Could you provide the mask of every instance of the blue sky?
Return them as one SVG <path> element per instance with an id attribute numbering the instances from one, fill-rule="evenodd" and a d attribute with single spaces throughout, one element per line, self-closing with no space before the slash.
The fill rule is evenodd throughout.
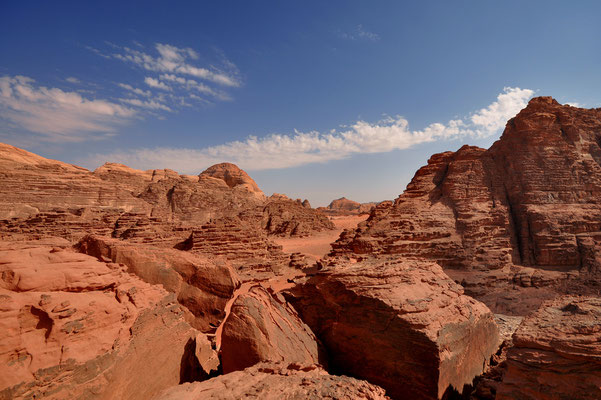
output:
<path id="1" fill-rule="evenodd" d="M 489 147 L 499 136 L 505 121 L 523 107 L 531 96 L 551 95 L 561 102 L 599 108 L 601 101 L 601 3 L 590 1 L 567 2 L 553 1 L 437 1 L 409 2 L 392 1 L 214 2 L 112 2 L 14 1 L 0 4 L 0 140 L 46 156 L 94 169 L 105 161 L 121 162 L 136 168 L 169 168 L 192 175 L 219 161 L 233 161 L 249 172 L 267 194 L 277 192 L 309 199 L 315 207 L 342 195 L 362 202 L 392 199 L 402 192 L 414 173 L 435 152 L 455 150 L 465 143 Z"/>

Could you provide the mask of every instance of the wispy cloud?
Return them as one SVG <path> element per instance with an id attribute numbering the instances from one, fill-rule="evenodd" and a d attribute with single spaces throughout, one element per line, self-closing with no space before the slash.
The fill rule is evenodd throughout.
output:
<path id="1" fill-rule="evenodd" d="M 148 90 L 143 90 L 139 88 L 136 88 L 128 84 L 120 83 L 118 83 L 118 86 L 137 95 L 148 97 L 152 96 L 152 92 Z"/>
<path id="2" fill-rule="evenodd" d="M 218 49 L 211 49 L 213 62 L 203 66 L 198 51 L 188 47 L 180 47 L 163 43 L 157 43 L 147 50 L 139 41 L 134 43 L 139 49 L 119 45 L 111 42 L 104 42 L 107 48 L 102 51 L 86 45 L 87 49 L 105 58 L 120 60 L 137 69 L 141 69 L 145 72 L 141 80 L 151 90 L 152 96 L 157 96 L 155 90 L 172 93 L 160 101 L 164 105 L 160 109 L 164 111 L 168 108 L 175 112 L 181 106 L 187 107 L 202 104 L 232 100 L 228 90 L 241 86 L 240 72 L 235 64 L 226 58 L 223 52 Z M 141 84 L 129 82 L 117 84 L 122 88 L 140 97 L 150 97 L 147 91 L 137 88 Z"/>
<path id="3" fill-rule="evenodd" d="M 174 73 L 180 75 L 186 75 L 201 79 L 224 86 L 235 87 L 240 86 L 240 82 L 237 69 L 232 68 L 233 64 L 229 61 L 227 65 L 230 71 L 222 71 L 214 67 L 204 67 L 195 65 L 190 61 L 195 61 L 199 59 L 198 53 L 194 50 L 190 48 L 179 48 L 173 45 L 157 43 L 155 46 L 158 56 L 154 56 L 139 50 L 132 49 L 128 47 L 123 47 L 122 52 L 111 54 L 115 58 L 130 63 L 149 71 L 165 73 Z"/>
<path id="4" fill-rule="evenodd" d="M 162 82 L 157 79 L 150 77 L 145 77 L 144 81 L 149 87 L 165 90 L 170 92 L 171 88 L 163 82 Z"/>
<path id="5" fill-rule="evenodd" d="M 366 40 L 375 42 L 381 39 L 379 35 L 364 28 L 360 23 L 359 25 L 351 31 L 345 32 L 339 31 L 338 36 L 343 39 L 352 40 Z"/>
<path id="6" fill-rule="evenodd" d="M 79 84 L 82 82 L 77 78 L 73 77 L 69 77 L 64 80 L 66 81 L 73 84 Z"/>
<path id="7" fill-rule="evenodd" d="M 535 92 L 529 89 L 511 88 L 507 87 L 497 98 L 495 102 L 462 119 L 457 119 L 444 123 L 434 123 L 421 130 L 410 130 L 408 121 L 402 117 L 390 117 L 375 123 L 358 121 L 347 127 L 327 133 L 313 132 L 296 132 L 287 135 L 274 134 L 261 138 L 251 136 L 244 140 L 200 149 L 168 148 L 141 149 L 117 152 L 106 155 L 95 155 L 91 161 L 101 165 L 106 161 L 122 162 L 139 169 L 162 168 L 170 168 L 185 173 L 196 173 L 213 164 L 226 161 L 233 162 L 248 170 L 274 169 L 342 159 L 361 153 L 377 153 L 410 148 L 418 144 L 443 140 L 450 140 L 468 137 L 477 138 L 490 136 L 496 133 L 504 126 L 506 121 L 524 107 Z"/>
<path id="8" fill-rule="evenodd" d="M 64 91 L 58 88 L 50 88 L 36 85 L 33 79 L 22 76 L 2 76 L 0 80 L 0 119 L 11 125 L 8 129 L 22 129 L 39 134 L 39 138 L 46 141 L 63 142 L 72 142 L 104 137 L 113 133 L 117 125 L 121 125 L 127 122 L 136 115 L 136 110 L 107 100 L 97 99 L 88 99 L 76 92 Z"/>

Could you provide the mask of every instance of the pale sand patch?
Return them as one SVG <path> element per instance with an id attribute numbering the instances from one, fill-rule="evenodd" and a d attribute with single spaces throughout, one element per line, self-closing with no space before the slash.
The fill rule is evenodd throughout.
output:
<path id="1" fill-rule="evenodd" d="M 355 228 L 359 222 L 365 221 L 368 217 L 367 213 L 362 215 L 346 216 L 337 216 L 329 217 L 336 227 L 335 230 L 319 232 L 310 237 L 296 238 L 274 238 L 273 241 L 282 246 L 285 253 L 301 253 L 314 260 L 318 260 L 330 252 L 331 249 L 330 244 L 336 240 L 344 229 Z"/>

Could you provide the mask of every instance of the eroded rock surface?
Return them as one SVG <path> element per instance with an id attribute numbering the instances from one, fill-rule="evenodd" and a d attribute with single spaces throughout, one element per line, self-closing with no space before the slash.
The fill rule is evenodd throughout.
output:
<path id="1" fill-rule="evenodd" d="M 237 297 L 233 304 L 229 315 L 224 324 L 221 336 L 221 351 L 223 372 L 227 373 L 244 369 L 262 361 L 266 361 L 305 364 L 319 364 L 321 360 L 317 340 L 309 328 L 299 317 L 294 309 L 279 295 L 273 296 L 266 290 L 260 286 L 254 286 L 247 292 Z"/>
<path id="2" fill-rule="evenodd" d="M 538 311 L 525 318 L 513 336 L 513 346 L 507 351 L 507 370 L 497 392 L 496 400 L 523 399 L 551 400 L 568 399 L 601 399 L 601 299 L 597 298 L 568 296 L 544 303 Z"/>
<path id="3" fill-rule="evenodd" d="M 167 249 L 144 245 L 132 244 L 120 240 L 91 236 L 86 236 L 77 245 L 78 250 L 86 254 L 91 255 L 100 259 L 124 265 L 129 272 L 136 275 L 146 282 L 153 284 L 160 284 L 168 291 L 176 294 L 179 303 L 189 310 L 193 317 L 188 319 L 192 326 L 204 332 L 213 332 L 225 317 L 225 306 L 240 283 L 237 274 L 230 265 L 222 260 L 204 258 L 198 255 L 172 249 Z"/>
<path id="4" fill-rule="evenodd" d="M 184 313 L 173 296 L 160 287 L 148 284 L 122 270 L 118 264 L 101 262 L 94 258 L 59 246 L 52 247 L 35 243 L 0 243 L 0 329 L 2 336 L 0 343 L 0 363 L 3 367 L 0 376 L 0 399 L 44 398 L 53 399 L 76 398 L 101 399 L 147 399 L 162 389 L 181 382 L 187 371 L 182 369 L 182 359 L 186 358 L 186 345 L 192 342 L 198 333 L 184 321 Z"/>
<path id="5" fill-rule="evenodd" d="M 364 381 L 344 376 L 331 376 L 319 366 L 278 363 L 261 363 L 242 371 L 238 371 L 202 382 L 184 384 L 165 390 L 155 400 L 246 399 L 262 399 L 269 400 L 292 399 L 307 399 L 314 400 L 329 399 L 352 400 L 358 399 L 371 400 L 383 400 L 388 399 L 383 389 L 379 387 Z"/>
<path id="6" fill-rule="evenodd" d="M 337 265 L 324 269 L 293 290 L 290 299 L 301 316 L 326 347 L 329 364 L 337 373 L 349 374 L 382 386 L 392 398 L 439 399 L 451 386 L 459 391 L 482 371 L 490 356 L 496 351 L 498 344 L 498 331 L 492 314 L 485 305 L 463 294 L 463 288 L 448 278 L 438 264 L 422 261 L 403 261 L 392 258 Z"/>

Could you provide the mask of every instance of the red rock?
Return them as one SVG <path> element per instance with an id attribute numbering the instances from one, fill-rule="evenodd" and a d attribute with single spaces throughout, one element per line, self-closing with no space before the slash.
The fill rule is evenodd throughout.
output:
<path id="1" fill-rule="evenodd" d="M 0 244 L 0 329 L 3 338 L 0 342 L 0 363 L 4 366 L 0 375 L 0 399 L 46 398 L 55 399 L 92 397 L 99 399 L 147 399 L 165 388 L 181 382 L 186 371 L 182 369 L 182 359 L 186 357 L 186 345 L 194 342 L 197 332 L 184 321 L 183 313 L 174 296 L 159 287 L 148 284 L 122 270 L 118 264 L 101 262 L 92 257 L 57 247 L 42 246 L 36 243 L 4 243 Z"/>
<path id="2" fill-rule="evenodd" d="M 482 371 L 490 356 L 496 351 L 498 344 L 498 331 L 491 313 L 485 305 L 463 294 L 463 288 L 448 278 L 437 264 L 423 261 L 403 261 L 393 258 L 381 258 L 324 268 L 303 285 L 292 290 L 291 301 L 303 319 L 323 343 L 329 356 L 328 362 L 333 371 L 365 379 L 386 389 L 392 398 L 439 399 L 451 386 L 459 391 Z"/>
<path id="3" fill-rule="evenodd" d="M 333 227 L 327 218 L 315 210 L 292 201 L 272 206 L 256 184 L 248 175 L 233 164 L 218 164 L 207 169 L 196 178 L 179 174 L 169 169 L 141 171 L 119 164 L 107 163 L 92 173 L 83 168 L 44 158 L 9 145 L 0 144 L 0 174 L 4 184 L 0 189 L 0 233 L 6 237 L 36 238 L 42 236 L 60 236 L 75 242 L 86 234 L 94 234 L 171 247 L 188 237 L 194 227 L 222 218 L 239 218 L 254 229 L 266 229 L 268 234 L 301 236 Z"/>
<path id="4" fill-rule="evenodd" d="M 264 230 L 270 235 L 283 236 L 294 236 L 298 237 L 309 236 L 317 232 L 331 230 L 335 229 L 334 224 L 322 213 L 313 209 L 306 203 L 271 196 L 268 200 L 266 204 L 263 208 L 263 217 L 261 223 Z"/>
<path id="5" fill-rule="evenodd" d="M 180 385 L 165 390 L 155 400 L 189 400 L 212 399 L 260 399 L 265 400 L 298 399 L 316 400 L 327 399 L 353 400 L 357 399 L 370 400 L 383 400 L 388 399 L 383 389 L 367 382 L 344 376 L 332 376 L 318 366 L 280 363 L 261 363 L 247 369 L 220 376 L 203 382 L 197 382 Z"/>
<path id="6" fill-rule="evenodd" d="M 213 332 L 225 317 L 225 306 L 240 283 L 237 275 L 230 265 L 221 261 L 207 259 L 195 254 L 174 250 L 136 244 L 130 244 L 119 240 L 90 236 L 86 236 L 75 246 L 82 252 L 104 260 L 124 265 L 129 272 L 136 275 L 146 282 L 153 284 L 160 284 L 168 291 L 176 294 L 179 303 L 192 313 L 193 317 L 188 319 L 191 325 L 203 332 Z"/>
<path id="7" fill-rule="evenodd" d="M 200 176 L 210 177 L 223 180 L 230 188 L 242 187 L 253 193 L 263 194 L 263 193 L 253 179 L 244 171 L 239 168 L 234 164 L 228 163 L 220 163 L 210 167 L 201 173 Z"/>
<path id="8" fill-rule="evenodd" d="M 565 399 L 584 400 L 601 399 L 601 299 L 597 298 L 571 296 L 544 303 L 539 310 L 525 318 L 513 336 L 513 346 L 507 351 L 507 370 L 497 391 L 496 400 L 512 399 L 553 400 Z"/>
<path id="9" fill-rule="evenodd" d="M 312 332 L 301 320 L 294 309 L 285 302 L 283 298 L 274 297 L 261 286 L 252 286 L 247 293 L 239 295 L 233 303 L 231 310 L 223 325 L 221 336 L 221 356 L 223 372 L 227 373 L 247 368 L 263 361 L 305 364 L 319 364 L 320 360 L 317 340 Z"/>
<path id="10" fill-rule="evenodd" d="M 512 280 L 510 269 L 515 265 L 531 267 L 541 271 L 531 275 L 555 294 L 565 292 L 566 282 L 580 272 L 581 293 L 588 292 L 587 283 L 601 268 L 601 163 L 601 109 L 588 110 L 560 105 L 550 97 L 533 98 L 526 108 L 508 122 L 502 137 L 488 150 L 466 146 L 455 152 L 436 154 L 417 172 L 405 191 L 391 206 L 377 207 L 366 223 L 351 233 L 345 232 L 333 246 L 332 256 L 359 258 L 364 254 L 392 254 L 410 258 L 426 259 L 439 262 L 454 278 L 460 270 L 483 270 L 492 278 L 495 274 L 492 270 L 503 270 L 506 278 Z M 489 281 L 488 285 L 501 294 L 508 285 L 505 277 L 497 284 Z M 565 273 L 560 280 L 549 270 Z M 527 281 L 519 277 L 519 286 L 528 286 Z M 475 283 L 465 274 L 466 284 Z M 494 298 L 486 303 L 494 309 Z M 514 314 L 522 311 L 508 310 Z"/>
<path id="11" fill-rule="evenodd" d="M 321 207 L 317 209 L 321 211 L 328 215 L 348 215 L 369 214 L 373 208 L 378 204 L 374 202 L 364 203 L 359 203 L 355 201 L 343 197 L 338 199 L 333 200 L 327 207 Z"/>

